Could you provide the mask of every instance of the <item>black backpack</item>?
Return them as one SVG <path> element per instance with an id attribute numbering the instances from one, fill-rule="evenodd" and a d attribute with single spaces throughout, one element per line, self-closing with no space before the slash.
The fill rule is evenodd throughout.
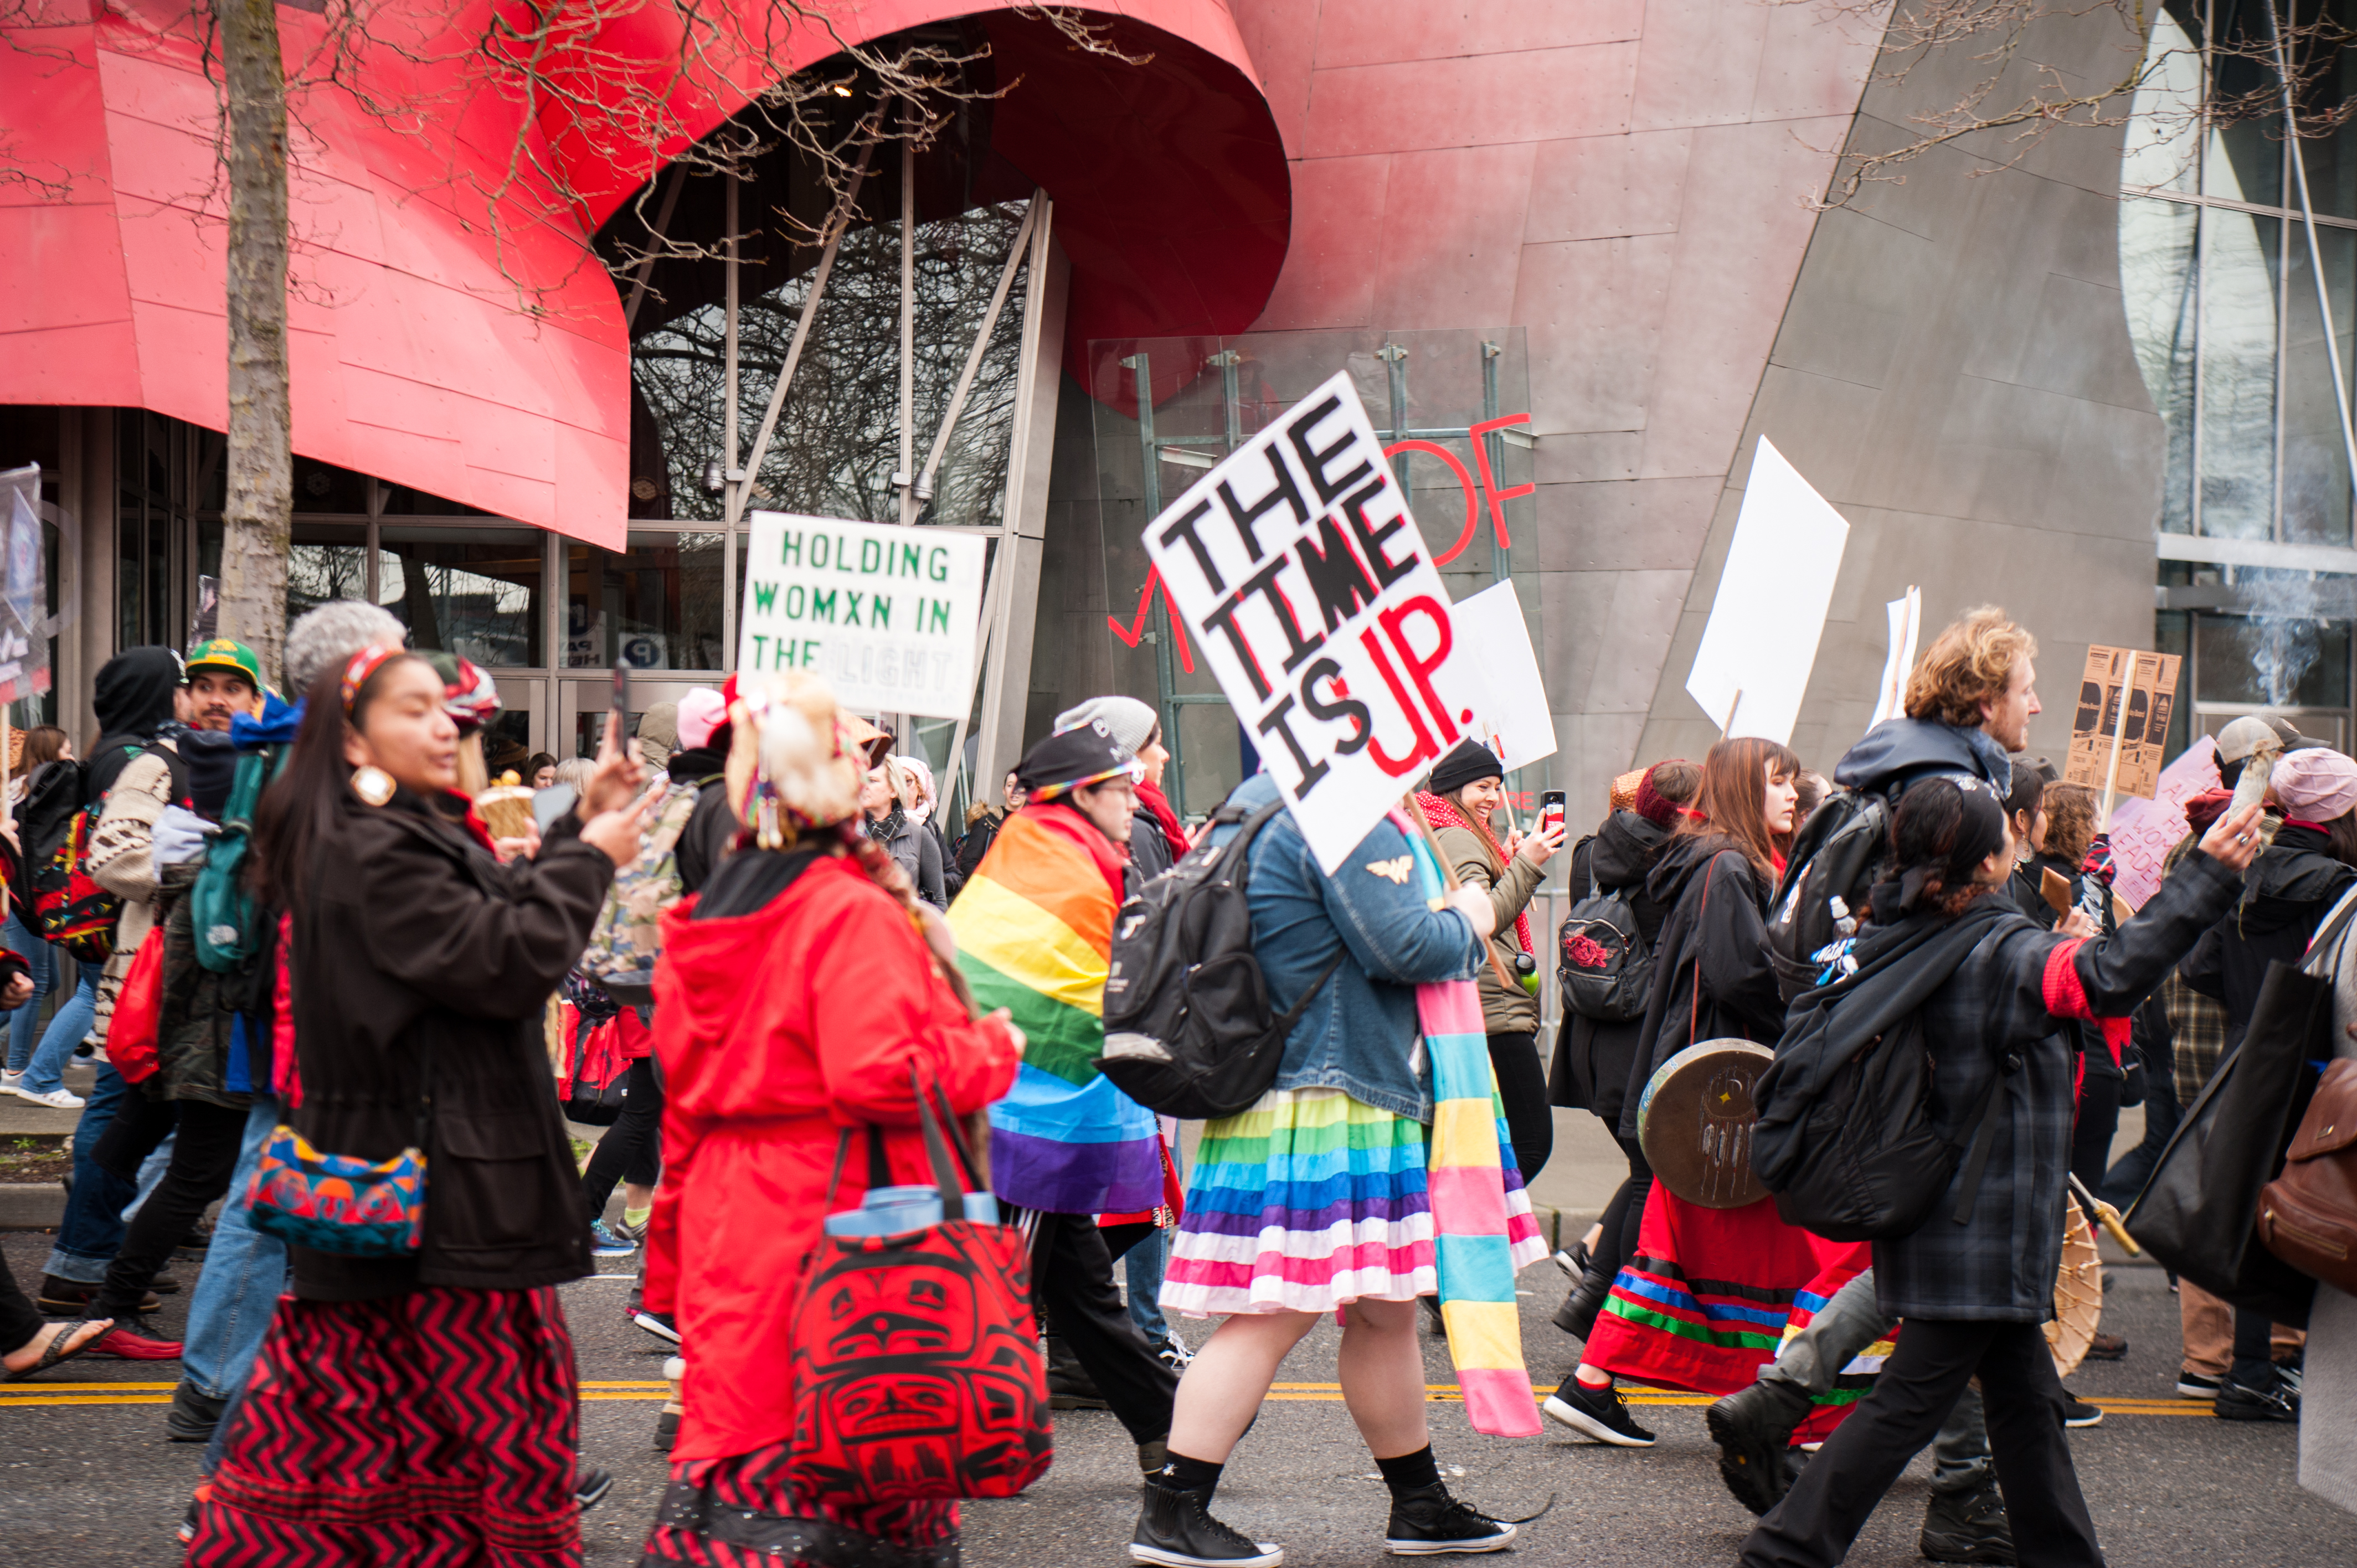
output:
<path id="1" fill-rule="evenodd" d="M 1752 1167 L 1785 1222 L 1837 1242 L 1897 1240 L 1913 1234 L 1931 1219 L 1968 1146 L 1939 1134 L 1930 1104 L 1933 1066 L 1921 1026 L 1921 1004 L 1951 975 L 2004 911 L 2000 900 L 1984 900 L 1981 908 L 1942 926 L 1914 930 L 1856 973 L 1801 997 L 1770 1066 L 1753 1088 Z M 2005 1087 L 2021 1059 L 2011 1053 L 1962 1124 L 1971 1129 L 1966 1176 L 1953 1220 L 1968 1221 L 1987 1162 Z"/>
<path id="2" fill-rule="evenodd" d="M 1246 891 L 1249 850 L 1261 831 L 1284 807 L 1280 801 L 1250 814 L 1230 801 L 1211 816 L 1202 841 L 1172 868 L 1146 883 L 1125 901 L 1115 920 L 1103 1005 L 1104 1044 L 1097 1067 L 1124 1093 L 1157 1113 L 1189 1120 L 1232 1115 L 1253 1105 L 1276 1078 L 1288 1035 L 1342 961 L 1339 956 L 1286 1014 L 1272 1018 L 1265 978 L 1254 953 Z M 1210 842 L 1211 830 L 1240 822 L 1243 828 L 1223 844 Z"/>
<path id="3" fill-rule="evenodd" d="M 1849 918 L 1864 918 L 1871 886 L 1886 873 L 1890 855 L 1889 803 L 1879 792 L 1841 789 L 1830 794 L 1800 827 L 1788 854 L 1786 870 L 1771 902 L 1767 925 L 1767 949 L 1784 999 L 1789 1004 L 1814 986 L 1814 954 L 1842 936 L 1832 900 L 1840 899 Z"/>
<path id="4" fill-rule="evenodd" d="M 1591 847 L 1590 895 L 1574 905 L 1558 930 L 1558 980 L 1566 1010 L 1600 1022 L 1624 1022 L 1642 1017 L 1646 1010 L 1654 969 L 1652 956 L 1641 934 L 1634 909 L 1622 890 L 1603 893 L 1596 876 Z"/>

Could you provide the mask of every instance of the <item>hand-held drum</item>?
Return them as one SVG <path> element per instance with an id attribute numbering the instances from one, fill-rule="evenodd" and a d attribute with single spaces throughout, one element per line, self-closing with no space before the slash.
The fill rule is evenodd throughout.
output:
<path id="1" fill-rule="evenodd" d="M 1705 1208 L 1733 1209 L 1769 1196 L 1751 1171 L 1751 1141 L 1756 1114 L 1752 1089 L 1773 1058 L 1771 1050 L 1754 1042 L 1730 1037 L 1699 1042 L 1675 1054 L 1652 1074 L 1641 1097 L 1638 1113 L 1640 1143 L 1657 1179 L 1677 1197 Z"/>

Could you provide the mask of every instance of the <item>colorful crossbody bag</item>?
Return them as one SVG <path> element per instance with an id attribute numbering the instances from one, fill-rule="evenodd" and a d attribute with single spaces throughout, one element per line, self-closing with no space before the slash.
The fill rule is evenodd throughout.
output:
<path id="1" fill-rule="evenodd" d="M 246 1193 L 252 1227 L 289 1245 L 349 1256 L 394 1258 L 414 1254 L 421 1246 L 426 1185 L 426 1133 L 431 1103 L 429 1047 L 427 1087 L 421 1096 L 414 1143 L 396 1155 L 381 1163 L 319 1152 L 289 1125 L 277 1125 L 264 1148 Z"/>

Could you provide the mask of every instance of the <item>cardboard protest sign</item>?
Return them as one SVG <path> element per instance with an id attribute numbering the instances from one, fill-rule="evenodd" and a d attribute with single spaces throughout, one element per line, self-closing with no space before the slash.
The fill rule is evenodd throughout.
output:
<path id="1" fill-rule="evenodd" d="M 1753 736 L 1788 744 L 1809 680 L 1849 530 L 1846 521 L 1762 435 L 1759 440 L 1728 555 L 1685 688 L 1727 738 Z"/>
<path id="2" fill-rule="evenodd" d="M 2151 800 L 2158 787 L 2180 666 L 2180 657 L 2098 645 L 2091 647 L 2083 677 L 2063 781 L 2102 791 L 2110 779 L 2116 796 Z M 2111 766 L 2115 736 L 2119 745 L 2116 775 Z"/>
<path id="3" fill-rule="evenodd" d="M 1489 698 L 1480 673 L 1458 636 L 1448 596 L 1347 372 L 1336 375 L 1200 479 L 1149 525 L 1143 539 L 1173 607 L 1255 744 L 1320 864 L 1329 874 L 1435 760 L 1473 730 Z"/>
<path id="4" fill-rule="evenodd" d="M 959 718 L 971 712 L 976 637 L 982 605 L 986 541 L 981 536 L 938 530 L 756 511 L 747 548 L 737 667 L 748 673 L 802 669 L 826 680 L 843 706 L 855 711 Z"/>
<path id="5" fill-rule="evenodd" d="M 1462 652 L 1470 657 L 1486 687 L 1490 701 L 1478 710 L 1471 736 L 1490 747 L 1510 772 L 1553 755 L 1558 747 L 1554 725 L 1539 665 L 1514 584 L 1509 581 L 1496 584 L 1455 604 L 1451 617 Z"/>
<path id="6" fill-rule="evenodd" d="M 2193 796 L 2222 787 L 2212 738 L 2203 735 L 2160 773 L 2153 799 L 2129 798 L 2116 803 L 2108 832 L 2117 870 L 2113 891 L 2132 907 L 2140 907 L 2161 884 L 2165 856 L 2189 829 L 2183 803 Z"/>
<path id="7" fill-rule="evenodd" d="M 0 583 L 0 704 L 47 693 L 51 688 L 41 524 L 39 514 L 39 469 L 35 465 L 0 473 L 0 569 L 5 569 L 5 581 Z"/>

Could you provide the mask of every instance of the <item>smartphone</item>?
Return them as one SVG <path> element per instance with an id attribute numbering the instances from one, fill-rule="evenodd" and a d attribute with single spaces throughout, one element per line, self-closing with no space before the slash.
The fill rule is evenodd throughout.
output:
<path id="1" fill-rule="evenodd" d="M 1539 806 L 1539 831 L 1543 832 L 1562 827 L 1565 821 L 1565 792 L 1557 789 L 1541 792 Z"/>
<path id="2" fill-rule="evenodd" d="M 612 672 L 611 711 L 613 714 L 618 750 L 630 746 L 630 671 L 627 665 L 618 663 Z"/>

